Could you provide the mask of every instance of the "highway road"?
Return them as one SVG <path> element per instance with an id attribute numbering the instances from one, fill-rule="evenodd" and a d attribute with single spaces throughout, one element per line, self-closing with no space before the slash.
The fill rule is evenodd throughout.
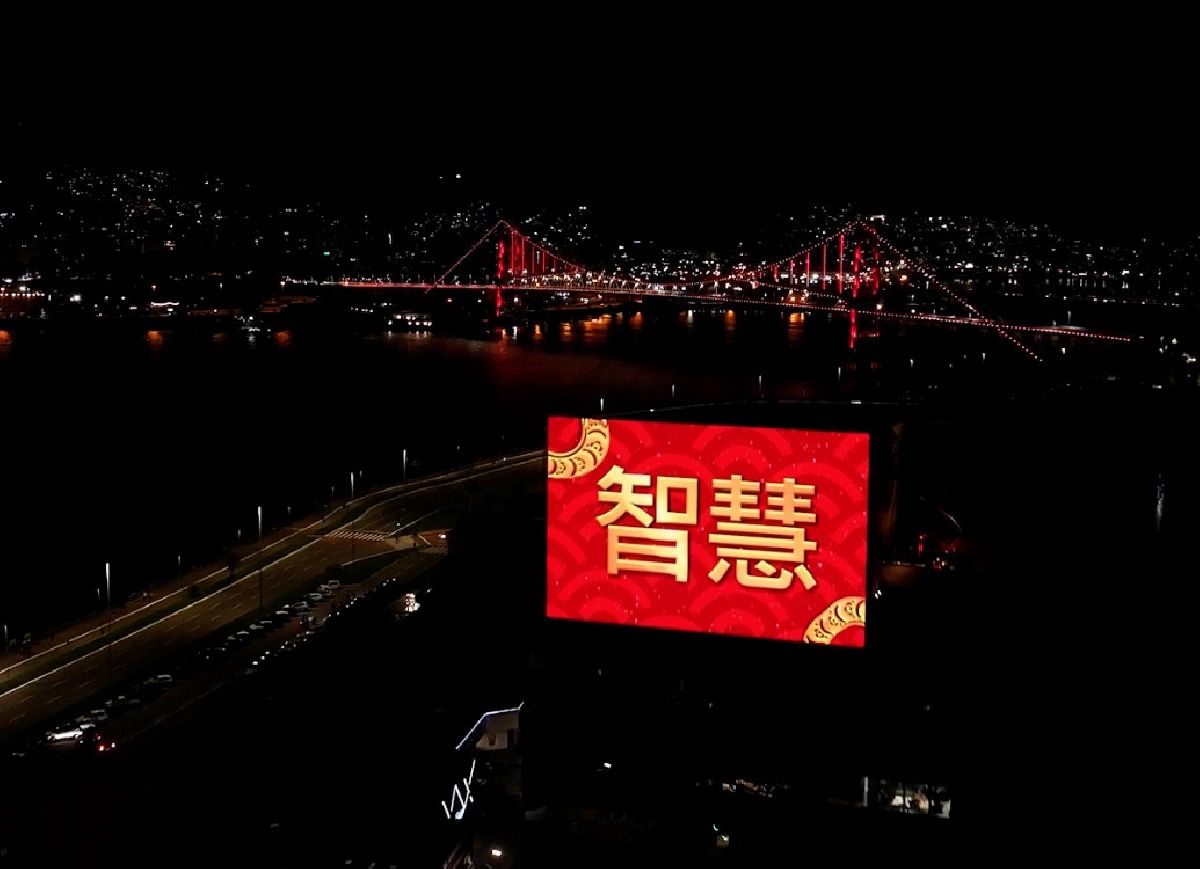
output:
<path id="1" fill-rule="evenodd" d="M 266 612 L 272 611 L 271 604 L 292 600 L 316 586 L 327 567 L 397 549 L 399 536 L 444 527 L 467 508 L 467 484 L 483 487 L 508 484 L 524 475 L 527 479 L 544 457 L 540 452 L 514 458 L 494 466 L 461 471 L 375 493 L 346 510 L 355 518 L 323 534 L 314 533 L 307 543 L 259 571 L 255 571 L 206 596 L 108 643 L 69 660 L 0 693 L 0 741 L 6 740 L 132 677 L 152 675 L 153 666 L 206 636 L 223 633 L 231 625 L 259 613 L 260 583 Z"/>
<path id="2" fill-rule="evenodd" d="M 267 653 L 279 654 L 280 647 L 287 641 L 293 641 L 308 630 L 298 619 L 292 619 L 222 658 L 206 662 L 200 669 L 188 674 L 182 682 L 176 682 L 162 698 L 147 697 L 141 706 L 124 714 L 118 719 L 101 725 L 99 729 L 110 738 L 119 738 L 123 754 L 140 744 L 139 737 L 168 721 L 177 721 L 215 692 L 247 673 L 252 661 Z M 339 607 L 387 582 L 395 582 L 400 590 L 423 582 L 422 576 L 444 556 L 427 548 L 401 554 L 370 577 L 342 589 L 310 611 L 314 625 L 320 624 Z"/>

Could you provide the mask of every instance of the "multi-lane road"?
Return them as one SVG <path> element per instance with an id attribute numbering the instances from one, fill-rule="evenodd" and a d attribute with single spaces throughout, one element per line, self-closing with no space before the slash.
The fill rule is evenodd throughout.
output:
<path id="1" fill-rule="evenodd" d="M 0 698 L 0 740 L 6 740 L 130 678 L 149 673 L 158 661 L 166 660 L 197 641 L 259 613 L 260 597 L 268 611 L 272 604 L 292 599 L 316 585 L 328 567 L 414 545 L 425 547 L 432 541 L 418 532 L 447 527 L 468 502 L 464 484 L 501 485 L 531 473 L 544 456 L 539 452 L 395 487 L 368 495 L 343 509 L 348 521 L 299 532 L 310 538 L 302 545 L 206 596 L 156 618 L 109 642 L 80 644 L 76 655 L 65 649 L 59 652 L 51 669 L 29 667 L 27 679 L 19 671 L 12 673 Z"/>

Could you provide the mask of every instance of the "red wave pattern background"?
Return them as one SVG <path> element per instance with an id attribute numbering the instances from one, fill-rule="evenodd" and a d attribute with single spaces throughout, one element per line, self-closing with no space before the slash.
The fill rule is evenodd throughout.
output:
<path id="1" fill-rule="evenodd" d="M 609 420 L 609 449 L 597 469 L 581 477 L 548 480 L 547 592 L 546 615 L 553 618 L 801 642 L 807 626 L 833 602 L 847 596 L 866 596 L 869 438 L 867 434 Z M 804 525 L 807 538 L 818 545 L 804 561 L 817 585 L 808 591 L 797 578 L 787 590 L 748 588 L 738 584 L 733 567 L 719 585 L 707 577 L 719 556 L 707 536 L 718 529 L 709 509 L 716 504 L 712 481 L 736 474 L 749 481 L 779 482 L 788 477 L 816 487 L 811 510 L 818 517 L 815 525 Z M 625 571 L 614 576 L 607 573 L 607 531 L 595 519 L 612 505 L 600 503 L 598 482 L 614 464 L 631 473 L 699 479 L 698 522 L 688 530 L 689 567 L 687 583 L 659 573 Z M 569 450 L 580 440 L 581 420 L 552 417 L 549 427 L 550 450 Z M 856 626 L 835 637 L 834 645 L 863 646 L 864 629 Z M 641 527 L 630 515 L 624 515 L 614 525 Z M 759 508 L 767 508 L 765 484 L 759 494 Z M 655 522 L 652 527 L 690 527 Z M 776 568 L 791 567 L 785 560 L 774 561 Z"/>

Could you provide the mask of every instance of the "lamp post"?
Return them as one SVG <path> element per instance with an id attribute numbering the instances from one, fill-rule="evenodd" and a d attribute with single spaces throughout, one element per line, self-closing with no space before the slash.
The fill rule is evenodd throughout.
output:
<path id="1" fill-rule="evenodd" d="M 111 599 L 111 563 L 105 562 L 106 588 L 107 618 L 105 633 L 107 642 L 106 647 L 108 685 L 110 690 L 112 685 L 112 647 L 111 626 L 112 622 Z"/>
<path id="2" fill-rule="evenodd" d="M 257 506 L 257 518 L 258 538 L 261 542 L 263 534 L 263 506 Z"/>
<path id="3" fill-rule="evenodd" d="M 402 482 L 406 482 L 407 478 L 407 450 L 405 447 L 402 451 Z"/>

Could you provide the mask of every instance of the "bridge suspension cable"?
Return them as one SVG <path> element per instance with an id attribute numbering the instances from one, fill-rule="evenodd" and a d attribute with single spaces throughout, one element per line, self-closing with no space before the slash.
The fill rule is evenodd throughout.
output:
<path id="1" fill-rule="evenodd" d="M 512 222 L 502 217 L 485 232 L 434 283 L 397 285 L 429 290 L 444 287 L 458 268 L 490 240 L 496 240 L 495 281 L 486 288 L 496 290 L 496 301 L 499 314 L 501 281 L 506 277 L 528 290 L 635 294 L 649 291 L 689 300 L 773 304 L 800 309 L 858 314 L 879 318 L 976 326 L 994 330 L 1033 361 L 1044 362 L 1044 358 L 1012 333 L 1049 334 L 1130 342 L 1128 337 L 1060 327 L 1011 324 L 985 312 L 937 275 L 927 263 L 896 245 L 869 222 L 857 216 L 819 238 L 779 259 L 750 267 L 739 265 L 730 271 L 692 279 L 650 279 L 595 270 L 567 258 L 533 238 Z M 927 280 L 927 286 L 966 312 L 966 318 L 947 315 L 906 313 L 852 305 L 861 293 L 880 294 L 884 267 L 881 252 L 887 253 Z M 721 283 L 776 289 L 786 293 L 782 300 L 740 298 L 733 300 L 686 290 L 711 284 L 715 291 Z M 837 272 L 829 272 L 829 255 L 837 255 Z M 820 273 L 814 275 L 814 260 L 820 251 Z M 481 288 L 486 285 L 470 283 L 461 288 Z M 825 292 L 835 282 L 838 292 Z M 850 254 L 850 270 L 847 275 L 846 256 Z M 849 277 L 849 300 L 844 288 Z M 802 284 L 796 280 L 802 266 Z M 804 294 L 797 300 L 796 290 Z"/>

